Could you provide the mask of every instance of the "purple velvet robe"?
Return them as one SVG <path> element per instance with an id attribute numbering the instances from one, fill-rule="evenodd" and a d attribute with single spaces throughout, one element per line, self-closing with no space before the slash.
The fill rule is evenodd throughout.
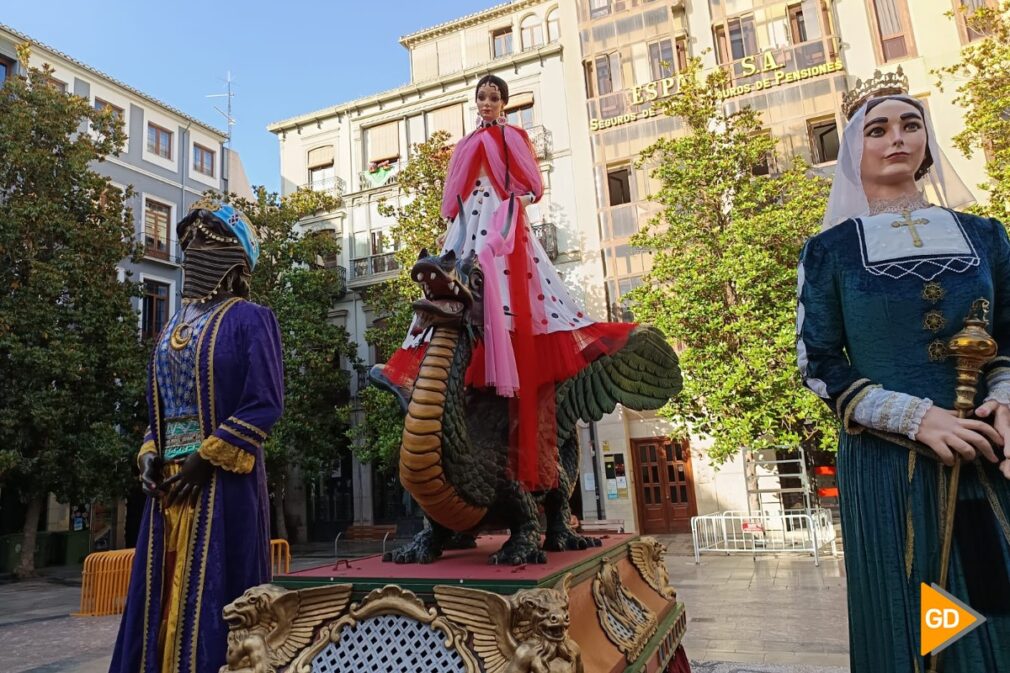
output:
<path id="1" fill-rule="evenodd" d="M 215 469 L 198 502 L 189 567 L 184 587 L 173 587 L 172 591 L 186 591 L 186 600 L 180 624 L 184 633 L 176 660 L 179 673 L 216 673 L 225 662 L 227 628 L 221 610 L 250 587 L 271 581 L 269 549 L 270 514 L 262 445 L 283 408 L 283 366 L 280 335 L 276 319 L 269 309 L 244 300 L 229 300 L 218 308 L 198 337 L 196 374 L 200 425 L 205 439 L 200 454 L 211 445 Z M 160 501 L 148 498 L 141 525 L 126 605 L 109 673 L 159 673 L 161 659 L 158 648 L 158 634 L 163 611 L 164 521 Z M 149 373 L 148 396 L 150 429 L 144 449 L 161 451 L 163 423 L 153 357 Z"/>

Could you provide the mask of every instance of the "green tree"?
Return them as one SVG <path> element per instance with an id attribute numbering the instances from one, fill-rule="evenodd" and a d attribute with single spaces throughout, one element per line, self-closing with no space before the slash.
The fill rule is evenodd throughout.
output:
<path id="1" fill-rule="evenodd" d="M 939 78 L 938 85 L 942 88 L 945 81 L 957 82 L 955 101 L 965 109 L 965 128 L 953 138 L 955 144 L 969 159 L 978 151 L 985 152 L 988 181 L 979 186 L 990 193 L 989 203 L 975 207 L 979 214 L 995 217 L 1006 223 L 1010 220 L 1010 1 L 1003 1 L 999 9 L 984 7 L 967 16 L 968 25 L 975 31 L 987 35 L 985 39 L 972 42 L 962 50 L 961 59 L 957 64 L 933 71 Z M 962 6 L 959 11 L 966 12 L 971 11 Z"/>
<path id="2" fill-rule="evenodd" d="M 337 268 L 323 262 L 339 253 L 339 244 L 332 235 L 303 233 L 298 224 L 306 219 L 336 208 L 340 202 L 326 193 L 302 190 L 281 198 L 259 186 L 254 201 L 233 198 L 234 204 L 250 218 L 260 238 L 261 252 L 252 280 L 250 300 L 273 309 L 281 329 L 285 375 L 285 410 L 264 446 L 270 487 L 279 537 L 288 538 L 284 500 L 288 479 L 295 468 L 303 478 L 310 480 L 330 469 L 340 451 L 347 450 L 346 428 L 337 410 L 348 399 L 349 375 L 340 360 L 354 358 L 354 347 L 346 330 L 330 321 L 330 311 L 334 302 L 345 290 L 345 278 L 338 274 Z"/>
<path id="3" fill-rule="evenodd" d="M 795 316 L 798 256 L 806 238 L 817 231 L 825 207 L 829 184 L 822 178 L 811 176 L 803 159 L 794 158 L 791 167 L 771 175 L 759 175 L 770 161 L 774 167 L 774 140 L 762 131 L 760 114 L 749 108 L 728 114 L 721 93 L 730 83 L 721 68 L 702 78 L 699 60 L 693 60 L 681 81 L 679 93 L 665 104 L 665 112 L 683 121 L 684 134 L 655 141 L 639 158 L 661 186 L 653 197 L 662 211 L 633 239 L 633 244 L 653 253 L 653 266 L 642 286 L 632 292 L 632 308 L 637 320 L 656 325 L 684 349 L 680 356 L 685 379 L 683 393 L 663 411 L 682 433 L 691 430 L 714 438 L 710 455 L 717 463 L 733 456 L 744 446 L 757 449 L 783 445 L 829 446 L 834 427 L 822 402 L 802 387 L 795 362 Z"/>
<path id="4" fill-rule="evenodd" d="M 446 224 L 440 213 L 443 190 L 452 149 L 448 142 L 449 134 L 437 130 L 426 142 L 413 145 L 410 159 L 397 176 L 398 188 L 403 198 L 399 207 L 383 202 L 379 207 L 380 214 L 397 220 L 389 232 L 398 249 L 395 254 L 401 272 L 395 278 L 374 285 L 365 291 L 365 301 L 380 318 L 375 325 L 366 330 L 365 340 L 380 353 L 391 354 L 403 343 L 413 315 L 411 303 L 421 297 L 421 292 L 408 273 L 423 248 L 433 252 L 439 249 L 438 239 L 446 230 Z M 402 432 L 402 416 L 392 395 L 374 388 L 367 388 L 359 394 L 360 413 L 357 420 L 347 431 L 361 462 L 374 462 L 381 470 L 394 467 Z M 353 409 L 346 407 L 344 417 L 350 417 Z"/>
<path id="5" fill-rule="evenodd" d="M 125 195 L 91 167 L 119 151 L 126 139 L 121 122 L 109 112 L 96 111 L 85 98 L 65 94 L 50 84 L 51 68 L 28 68 L 28 46 L 22 46 L 18 51 L 24 75 L 7 80 L 0 89 L 0 413 L 0 480 L 17 488 L 26 504 L 23 550 L 17 575 L 34 574 L 33 554 L 39 518 L 44 500 L 51 491 L 63 502 L 80 502 L 96 496 L 118 497 L 124 492 L 143 429 L 144 352 L 138 338 L 137 315 L 129 302 L 138 290 L 135 284 L 119 282 L 117 265 L 137 254 L 132 214 L 124 205 Z"/>

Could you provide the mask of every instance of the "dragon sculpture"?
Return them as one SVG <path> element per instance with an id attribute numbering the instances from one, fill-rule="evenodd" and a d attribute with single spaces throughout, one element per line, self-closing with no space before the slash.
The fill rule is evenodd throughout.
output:
<path id="1" fill-rule="evenodd" d="M 451 251 L 436 257 L 423 250 L 410 275 L 421 285 L 425 296 L 414 303 L 417 330 L 433 330 L 413 389 L 407 393 L 387 382 L 378 366 L 369 374 L 373 382 L 398 396 L 406 414 L 399 460 L 400 481 L 425 513 L 426 525 L 408 545 L 386 554 L 386 560 L 402 563 L 430 563 L 448 548 L 473 545 L 473 535 L 477 530 L 508 528 L 511 536 L 489 562 L 514 565 L 546 561 L 546 551 L 574 550 L 599 545 L 599 540 L 579 535 L 572 527 L 569 499 L 578 482 L 579 450 L 576 422 L 598 420 L 621 404 L 636 411 L 658 409 L 680 390 L 682 381 L 677 358 L 661 332 L 651 327 L 635 327 L 622 350 L 599 358 L 573 377 L 556 384 L 556 415 L 559 485 L 550 491 L 532 493 L 522 488 L 509 469 L 509 401 L 491 391 L 465 386 L 465 375 L 483 325 L 483 272 L 473 255 L 461 260 Z M 546 518 L 545 538 L 541 548 L 540 507 Z"/>
<path id="2" fill-rule="evenodd" d="M 300 591 L 288 591 L 277 586 L 266 584 L 251 588 L 223 609 L 223 617 L 230 627 L 227 641 L 226 664 L 219 673 L 273 673 L 284 668 L 302 648 L 310 643 L 315 628 L 323 622 L 339 615 L 350 601 L 352 587 L 348 584 L 328 585 Z"/>
<path id="3" fill-rule="evenodd" d="M 482 662 L 486 673 L 583 673 L 581 649 L 567 633 L 570 624 L 569 601 L 570 574 L 564 576 L 556 587 L 522 590 L 510 597 L 480 590 L 454 586 L 435 586 L 433 591 L 438 606 L 449 619 L 463 626 L 473 634 L 472 647 Z"/>

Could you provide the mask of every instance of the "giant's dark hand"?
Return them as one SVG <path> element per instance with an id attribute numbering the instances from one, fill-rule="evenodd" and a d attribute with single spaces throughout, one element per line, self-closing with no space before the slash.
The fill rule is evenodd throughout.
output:
<path id="1" fill-rule="evenodd" d="M 142 454 L 139 459 L 140 473 L 140 479 L 143 493 L 150 497 L 159 498 L 163 495 L 159 489 L 161 478 L 161 472 L 162 462 L 157 454 L 152 452 Z"/>
<path id="2" fill-rule="evenodd" d="M 164 507 L 168 508 L 177 503 L 184 502 L 195 505 L 202 489 L 209 480 L 213 471 L 213 464 L 201 457 L 197 451 L 187 457 L 178 473 L 165 480 L 160 488 L 167 493 L 164 500 Z"/>

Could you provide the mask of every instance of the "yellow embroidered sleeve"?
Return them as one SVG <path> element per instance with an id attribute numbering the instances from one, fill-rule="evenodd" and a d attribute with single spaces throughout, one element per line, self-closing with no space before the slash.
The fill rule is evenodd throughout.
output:
<path id="1" fill-rule="evenodd" d="M 217 466 L 223 469 L 240 474 L 247 474 L 251 472 L 255 464 L 255 456 L 213 435 L 204 440 L 199 450 L 200 456 Z"/>

